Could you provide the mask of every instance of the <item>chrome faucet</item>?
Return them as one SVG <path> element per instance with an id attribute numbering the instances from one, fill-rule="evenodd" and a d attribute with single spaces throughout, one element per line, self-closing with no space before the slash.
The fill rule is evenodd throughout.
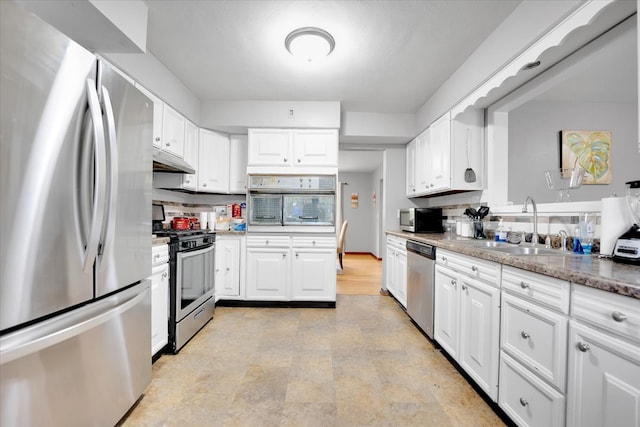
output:
<path id="1" fill-rule="evenodd" d="M 568 236 L 567 232 L 563 229 L 561 229 L 558 233 L 561 239 L 561 249 L 562 251 L 566 251 L 567 249 L 567 242 Z"/>
<path id="2" fill-rule="evenodd" d="M 527 197 L 523 205 L 522 213 L 527 213 L 527 205 L 530 200 L 532 206 L 533 212 L 533 226 L 532 245 L 538 245 L 538 236 L 537 227 L 538 223 L 537 212 L 537 207 L 535 202 L 531 196 L 527 196 Z"/>

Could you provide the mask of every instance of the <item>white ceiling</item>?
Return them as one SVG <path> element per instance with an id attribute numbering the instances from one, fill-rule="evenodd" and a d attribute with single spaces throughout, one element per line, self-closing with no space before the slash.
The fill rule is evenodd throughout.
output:
<path id="1" fill-rule="evenodd" d="M 521 0 L 336 1 L 194 1 L 146 0 L 149 7 L 148 48 L 162 62 L 201 100 L 253 100 L 340 101 L 342 111 L 393 113 L 415 113 L 512 10 L 519 4 Z M 294 28 L 316 26 L 329 31 L 337 41 L 334 52 L 321 63 L 299 63 L 284 49 L 284 39 Z"/>

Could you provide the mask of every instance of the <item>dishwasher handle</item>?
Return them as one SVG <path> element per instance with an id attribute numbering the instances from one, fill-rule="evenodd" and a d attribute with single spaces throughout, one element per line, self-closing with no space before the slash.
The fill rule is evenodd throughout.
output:
<path id="1" fill-rule="evenodd" d="M 429 259 L 435 260 L 436 247 L 428 244 L 419 243 L 417 242 L 408 240 L 406 243 L 406 247 L 407 251 Z"/>

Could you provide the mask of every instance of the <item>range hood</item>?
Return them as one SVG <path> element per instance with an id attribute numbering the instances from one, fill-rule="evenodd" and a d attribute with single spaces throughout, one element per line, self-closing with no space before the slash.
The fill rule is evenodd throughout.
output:
<path id="1" fill-rule="evenodd" d="M 178 173 L 195 174 L 194 168 L 185 161 L 173 155 L 167 153 L 154 147 L 153 150 L 153 171 L 169 172 Z"/>

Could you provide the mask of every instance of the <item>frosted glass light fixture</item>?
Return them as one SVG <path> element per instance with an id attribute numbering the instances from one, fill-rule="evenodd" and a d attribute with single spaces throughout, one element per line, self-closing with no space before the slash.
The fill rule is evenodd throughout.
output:
<path id="1" fill-rule="evenodd" d="M 285 47 L 293 56 L 304 60 L 310 62 L 326 57 L 332 52 L 335 46 L 335 40 L 328 32 L 322 29 L 314 27 L 303 27 L 293 31 L 285 38 Z"/>

